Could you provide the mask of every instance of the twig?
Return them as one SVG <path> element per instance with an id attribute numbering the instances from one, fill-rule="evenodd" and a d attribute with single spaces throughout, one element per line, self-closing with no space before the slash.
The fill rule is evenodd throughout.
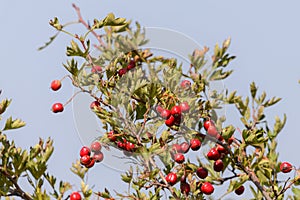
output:
<path id="1" fill-rule="evenodd" d="M 88 23 L 85 22 L 82 17 L 80 10 L 81 9 L 74 4 L 72 4 L 72 5 L 76 12 L 78 16 L 79 20 L 79 22 L 83 24 L 97 39 L 101 46 L 105 47 L 106 46 L 102 39 L 101 38 L 100 34 L 99 36 L 93 29 L 92 30 Z"/>
<path id="2" fill-rule="evenodd" d="M 12 182 L 15 187 L 15 189 L 12 189 L 10 194 L 8 195 L 11 196 L 18 196 L 26 200 L 33 200 L 33 198 L 27 194 L 27 193 L 23 191 L 15 179 L 4 169 L 0 165 L 0 173 L 1 173 Z"/>
<path id="3" fill-rule="evenodd" d="M 175 192 L 172 187 L 171 185 L 170 187 L 164 176 L 162 172 L 160 171 L 162 170 L 159 170 L 159 174 L 161 178 L 166 185 L 168 185 L 167 187 L 172 194 L 175 199 L 180 200 L 180 199 Z M 158 167 L 152 157 L 150 156 L 149 160 L 152 165 L 156 168 L 158 169 Z"/>

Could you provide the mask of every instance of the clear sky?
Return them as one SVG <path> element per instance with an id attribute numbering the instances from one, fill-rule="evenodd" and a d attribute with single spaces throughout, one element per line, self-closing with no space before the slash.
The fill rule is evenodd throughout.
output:
<path id="1" fill-rule="evenodd" d="M 60 92 L 54 93 L 49 89 L 51 80 L 60 78 L 67 74 L 61 63 L 66 62 L 65 48 L 70 38 L 62 35 L 46 50 L 40 52 L 36 49 L 55 33 L 48 23 L 50 19 L 56 16 L 64 22 L 72 21 L 78 19 L 71 5 L 75 2 L 80 8 L 85 19 L 102 18 L 111 11 L 117 16 L 139 21 L 143 26 L 169 28 L 183 33 L 194 39 L 198 43 L 212 48 L 216 42 L 220 43 L 229 36 L 233 39 L 230 52 L 238 57 L 229 67 L 236 71 L 224 84 L 231 90 L 236 90 L 243 95 L 248 94 L 249 84 L 255 80 L 261 91 L 266 90 L 269 97 L 276 96 L 284 98 L 276 107 L 269 109 L 268 113 L 272 119 L 275 115 L 283 116 L 284 112 L 289 117 L 286 126 L 278 139 L 279 143 L 280 159 L 284 161 L 289 161 L 298 167 L 300 161 L 294 152 L 298 152 L 298 142 L 300 138 L 297 125 L 299 121 L 298 117 L 300 93 L 300 86 L 297 82 L 300 78 L 300 69 L 298 61 L 300 41 L 299 37 L 300 33 L 299 23 L 300 15 L 299 11 L 300 3 L 296 1 L 253 1 L 249 2 L 233 0 L 223 1 L 156 1 L 142 2 L 137 0 L 125 1 L 41 1 L 27 1 L 1 1 L 0 9 L 1 27 L 0 35 L 1 41 L 0 57 L 1 61 L 1 69 L 0 87 L 3 91 L 1 98 L 5 97 L 12 98 L 13 102 L 7 113 L 15 117 L 19 117 L 27 122 L 27 126 L 17 131 L 7 132 L 8 136 L 14 139 L 19 146 L 28 147 L 35 144 L 39 137 L 45 138 L 49 136 L 55 140 L 55 152 L 49 164 L 49 170 L 62 179 L 72 181 L 79 184 L 79 179 L 73 177 L 69 171 L 72 162 L 78 158 L 78 152 L 82 145 L 77 133 L 73 117 L 72 106 L 68 106 L 63 114 L 54 115 L 49 111 L 54 100 L 64 102 L 71 96 L 73 91 L 70 82 L 65 81 Z M 119 188 L 118 179 L 115 172 L 102 165 L 98 165 L 92 169 L 89 180 L 101 190 L 105 187 Z M 239 125 L 237 113 L 230 113 L 229 118 Z"/>

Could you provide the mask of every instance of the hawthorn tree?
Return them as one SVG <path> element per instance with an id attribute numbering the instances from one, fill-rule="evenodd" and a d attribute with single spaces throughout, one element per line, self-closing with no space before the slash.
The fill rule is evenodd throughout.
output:
<path id="1" fill-rule="evenodd" d="M 70 32 L 65 28 L 75 23 L 62 24 L 57 18 L 50 20 L 50 25 L 58 31 L 40 50 L 46 48 L 61 32 L 69 35 L 72 39 L 65 53 L 70 58 L 63 66 L 69 74 L 65 76 L 80 92 L 89 95 L 94 99 L 89 106 L 102 124 L 101 134 L 88 146 L 81 147 L 79 158 L 72 166 L 71 171 L 82 179 L 80 191 L 74 191 L 70 183 L 61 181 L 57 183 L 57 178 L 47 172 L 47 162 L 53 152 L 53 142 L 50 138 L 45 141 L 40 139 L 36 145 L 27 150 L 16 147 L 13 141 L 8 140 L 5 134 L 7 130 L 19 128 L 25 125 L 23 121 L 9 117 L 0 133 L 1 146 L 0 151 L 0 195 L 6 197 L 16 196 L 25 199 L 101 199 L 202 199 L 209 198 L 215 191 L 215 185 L 228 184 L 226 191 L 220 191 L 225 195 L 233 192 L 237 195 L 243 195 L 246 186 L 250 188 L 254 199 L 297 199 L 300 195 L 298 169 L 289 163 L 278 161 L 277 143 L 276 139 L 286 121 L 286 116 L 275 118 L 275 124 L 271 127 L 267 122 L 264 110 L 279 102 L 280 98 L 267 98 L 266 92 L 259 93 L 258 88 L 254 82 L 250 84 L 250 95 L 246 97 L 239 96 L 236 91 L 225 91 L 212 90 L 210 86 L 215 82 L 223 81 L 233 73 L 227 67 L 235 57 L 228 53 L 230 39 L 225 40 L 221 46 L 215 45 L 212 57 L 208 56 L 209 48 L 195 49 L 189 56 L 189 63 L 187 67 L 176 58 L 157 55 L 149 49 L 142 47 L 148 42 L 144 31 L 138 23 L 134 24 L 123 18 L 116 18 L 111 12 L 103 19 L 96 19 L 90 24 L 84 20 L 78 7 L 73 6 L 78 16 L 77 24 L 83 25 L 88 31 L 81 34 Z M 121 177 L 120 181 L 127 183 L 131 188 L 127 191 L 118 191 L 114 193 L 108 189 L 102 191 L 89 187 L 86 178 L 89 169 L 106 158 L 102 149 L 108 150 L 114 148 L 124 153 L 124 159 L 130 160 L 132 164 Z M 218 111 L 230 105 L 238 110 L 243 127 L 228 123 L 225 116 Z M 63 112 L 64 108 L 70 101 L 64 104 L 59 102 L 52 104 L 53 113 Z M 12 101 L 5 98 L 0 105 L 0 118 Z M 58 92 L 64 79 L 52 81 L 51 89 Z M 32 191 L 24 191 L 20 182 L 23 178 L 32 187 Z M 201 151 L 204 145 L 209 147 L 208 152 Z M 293 193 L 285 194 L 290 188 Z M 289 176 L 282 176 L 283 173 L 290 173 Z M 204 159 L 199 158 L 204 152 Z M 97 56 L 91 53 L 97 51 Z M 76 93 L 70 100 L 76 97 Z"/>

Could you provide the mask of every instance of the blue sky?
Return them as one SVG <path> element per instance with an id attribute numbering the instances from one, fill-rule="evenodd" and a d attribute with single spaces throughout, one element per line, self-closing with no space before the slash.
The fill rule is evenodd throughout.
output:
<path id="1" fill-rule="evenodd" d="M 66 61 L 65 48 L 70 38 L 61 34 L 50 47 L 40 52 L 36 49 L 55 33 L 48 23 L 55 15 L 64 22 L 72 21 L 78 19 L 71 5 L 75 2 L 80 8 L 85 19 L 102 18 L 111 11 L 117 16 L 139 21 L 143 26 L 173 29 L 189 36 L 201 45 L 206 45 L 212 49 L 216 42 L 220 43 L 229 36 L 233 39 L 229 52 L 238 57 L 230 66 L 235 72 L 224 84 L 231 90 L 236 90 L 243 95 L 248 94 L 249 84 L 255 80 L 261 91 L 266 90 L 269 97 L 276 96 L 284 98 L 276 107 L 269 109 L 268 113 L 271 118 L 276 115 L 282 116 L 285 112 L 288 117 L 286 127 L 278 138 L 279 143 L 280 159 L 288 161 L 299 167 L 299 160 L 293 152 L 298 151 L 298 142 L 300 138 L 297 125 L 299 121 L 298 117 L 300 93 L 300 86 L 297 82 L 300 78 L 300 70 L 298 59 L 300 40 L 300 30 L 298 25 L 300 16 L 299 10 L 300 3 L 296 1 L 257 1 L 245 2 L 235 0 L 223 1 L 188 1 L 154 1 L 143 3 L 137 0 L 127 1 L 61 1 L 55 0 L 42 2 L 30 0 L 26 1 L 2 1 L 0 6 L 1 28 L 0 36 L 1 40 L 1 69 L 0 87 L 3 91 L 1 98 L 6 97 L 13 99 L 13 103 L 8 111 L 9 115 L 21 118 L 27 122 L 27 126 L 17 131 L 7 132 L 8 136 L 14 139 L 19 146 L 27 147 L 37 142 L 39 137 L 45 138 L 49 136 L 55 140 L 55 150 L 54 155 L 49 164 L 49 170 L 64 180 L 69 180 L 79 183 L 79 179 L 73 177 L 68 170 L 71 164 L 78 156 L 79 149 L 82 145 L 76 130 L 73 117 L 72 106 L 68 106 L 63 114 L 54 115 L 49 111 L 54 100 L 64 102 L 71 96 L 73 91 L 70 82 L 65 81 L 60 92 L 51 92 L 49 88 L 51 80 L 63 77 L 66 73 L 61 64 Z M 116 181 L 104 175 L 113 172 L 105 166 L 99 165 L 92 169 L 89 180 L 101 189 L 106 186 L 117 188 Z M 231 112 L 229 118 L 238 123 L 238 114 Z M 116 174 L 111 176 L 117 178 Z"/>

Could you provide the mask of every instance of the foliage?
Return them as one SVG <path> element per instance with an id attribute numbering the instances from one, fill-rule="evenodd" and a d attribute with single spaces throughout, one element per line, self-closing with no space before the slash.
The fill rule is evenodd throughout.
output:
<path id="1" fill-rule="evenodd" d="M 169 58 L 157 55 L 142 46 L 148 42 L 144 31 L 137 22 L 134 27 L 131 22 L 123 18 L 116 18 L 113 14 L 109 14 L 102 20 L 95 19 L 91 25 L 87 24 L 81 16 L 79 8 L 73 5 L 79 17 L 78 22 L 87 28 L 87 32 L 81 35 L 70 33 L 65 28 L 71 24 L 61 24 L 58 18 L 51 20 L 49 24 L 58 31 L 40 50 L 49 45 L 61 31 L 73 37 L 65 53 L 70 59 L 63 65 L 70 75 L 68 76 L 75 87 L 94 98 L 100 105 L 92 109 L 101 122 L 103 133 L 98 137 L 102 145 L 118 149 L 137 163 L 121 175 L 121 180 L 129 185 L 131 189 L 128 193 L 119 191 L 113 194 L 108 188 L 101 192 L 90 189 L 84 177 L 88 170 L 77 161 L 70 169 L 81 178 L 81 193 L 87 199 L 93 196 L 97 196 L 109 199 L 158 199 L 165 197 L 172 199 L 203 199 L 207 196 L 201 187 L 205 181 L 215 186 L 230 182 L 225 195 L 233 192 L 243 184 L 249 183 L 254 199 L 284 199 L 287 190 L 291 188 L 294 196 L 289 196 L 290 199 L 297 199 L 299 195 L 299 177 L 298 170 L 294 178 L 283 181 L 279 179 L 281 161 L 278 160 L 277 143 L 276 138 L 285 125 L 286 117 L 275 117 L 275 123 L 272 127 L 267 123 L 265 110 L 282 100 L 276 97 L 268 98 L 265 92 L 259 93 L 258 88 L 254 82 L 250 84 L 249 97 L 238 96 L 237 91 L 225 91 L 209 90 L 212 83 L 224 80 L 232 74 L 233 70 L 228 69 L 228 65 L 235 57 L 228 53 L 230 39 L 225 40 L 221 46 L 216 44 L 209 64 L 208 48 L 196 49 L 189 56 L 190 66 L 186 67 L 175 58 Z M 52 140 L 48 139 L 45 143 L 41 138 L 37 145 L 31 148 L 29 152 L 15 147 L 14 142 L 10 142 L 2 132 L 26 125 L 21 120 L 8 118 L 0 135 L 2 144 L 1 153 L 1 196 L 19 196 L 25 199 L 61 199 L 72 186 L 66 182 L 57 183 L 55 177 L 47 173 L 47 162 L 53 151 Z M 185 154 L 185 162 L 178 163 L 174 158 L 174 145 L 197 138 L 203 144 L 207 143 L 212 148 L 223 148 L 220 158 L 224 165 L 221 171 L 214 170 L 215 161 L 209 159 L 207 155 L 205 159 L 187 159 L 191 154 Z M 185 101 L 189 106 L 188 112 L 180 114 L 179 121 L 167 126 L 158 108 L 171 110 Z M 227 106 L 233 106 L 238 112 L 243 126 L 241 127 L 226 123 L 226 117 L 217 112 Z M 23 177 L 33 188 L 33 192 L 24 192 L 17 183 Z M 207 168 L 209 175 L 204 179 L 199 178 L 196 171 L 201 167 Z M 176 173 L 178 184 L 171 184 L 167 177 L 170 172 Z M 0 113 L 4 113 L 11 100 L 3 100 L 0 106 Z M 215 134 L 210 134 L 210 129 L 205 127 L 208 120 L 216 130 Z M 43 188 L 46 182 L 54 190 L 50 193 Z M 187 185 L 191 188 L 187 193 L 182 187 Z M 129 149 L 123 146 L 129 143 L 133 146 Z M 98 55 L 92 55 L 92 47 Z M 181 85 L 185 81 L 191 85 Z M 95 36 L 94 41 L 89 37 Z M 101 70 L 94 70 L 100 66 Z M 112 134 L 116 139 L 111 139 Z"/>

